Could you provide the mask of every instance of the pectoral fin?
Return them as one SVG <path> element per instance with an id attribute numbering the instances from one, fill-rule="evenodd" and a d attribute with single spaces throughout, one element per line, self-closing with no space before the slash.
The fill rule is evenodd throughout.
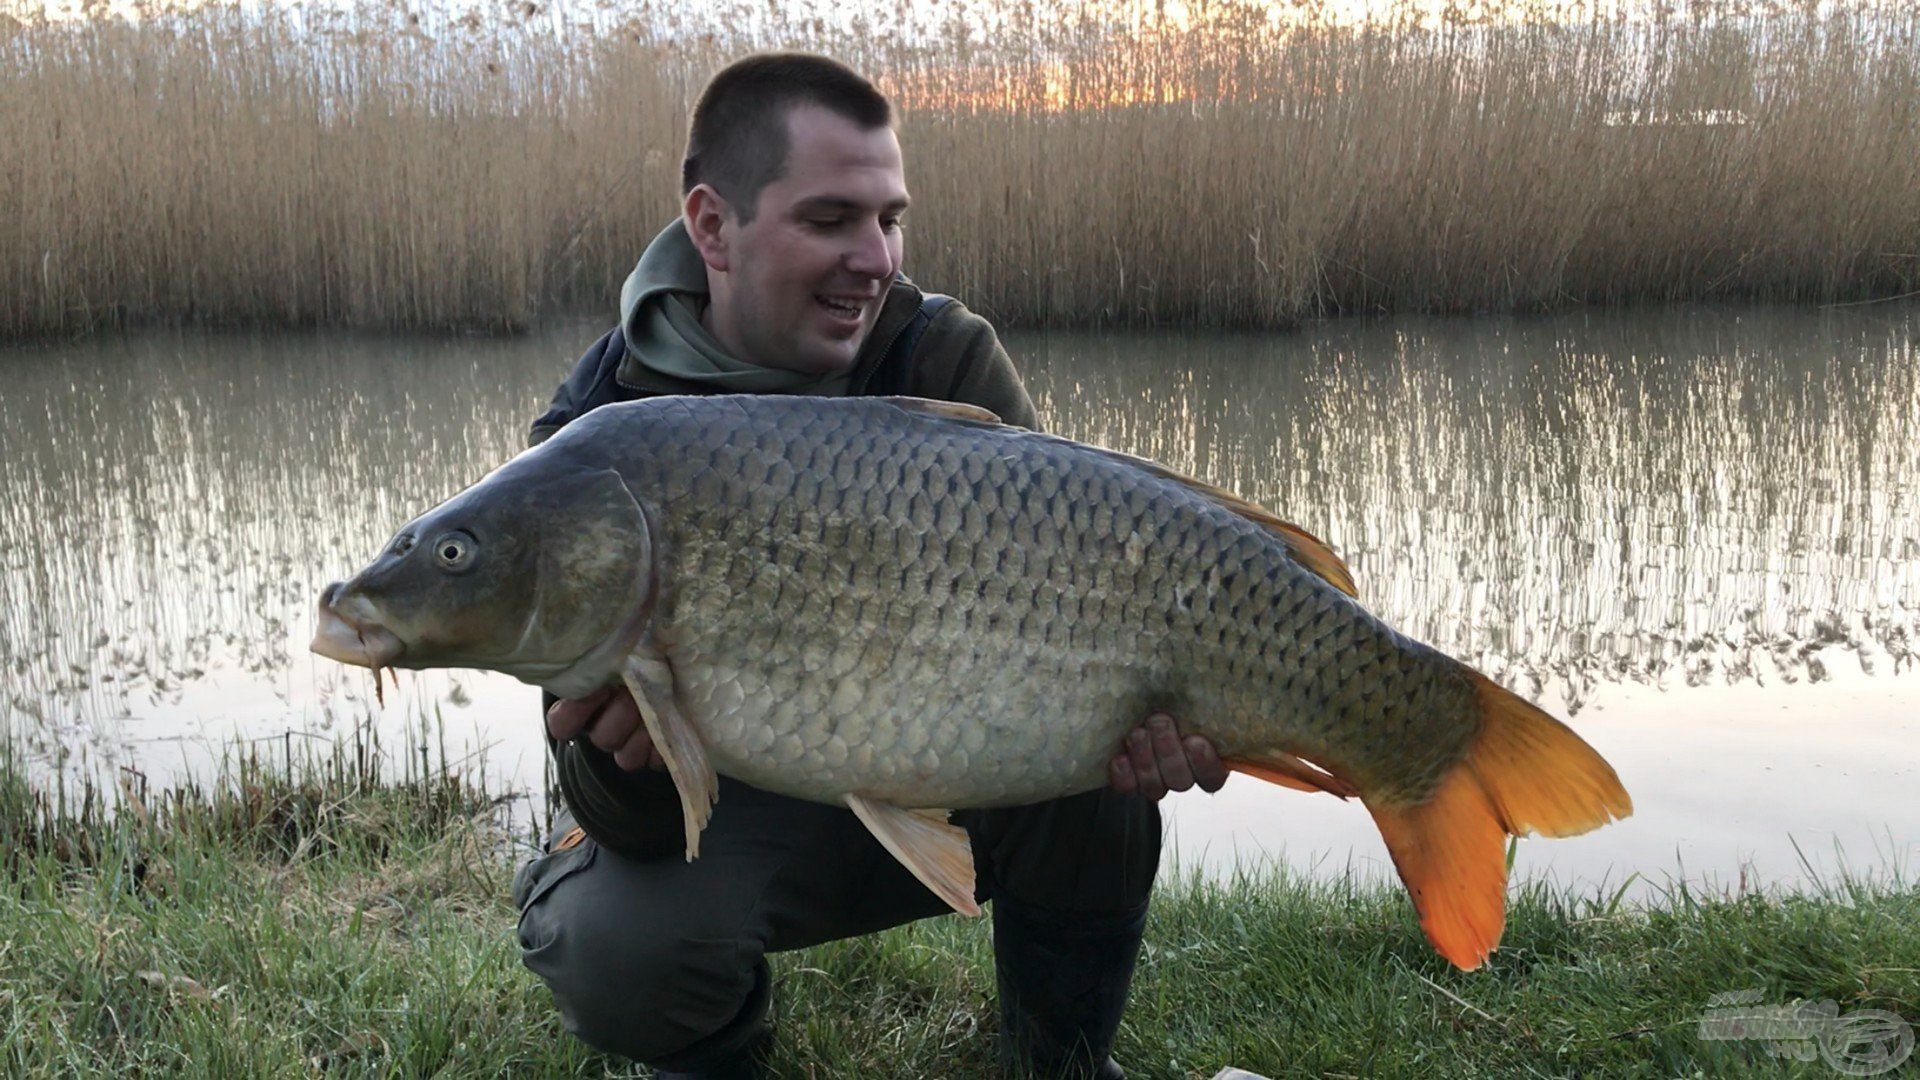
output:
<path id="1" fill-rule="evenodd" d="M 849 793 L 845 801 L 876 837 L 915 877 L 959 913 L 976 917 L 982 912 L 974 897 L 975 880 L 970 843 L 966 831 L 947 823 L 943 812 L 908 810 L 886 802 Z"/>
<path id="2" fill-rule="evenodd" d="M 686 720 L 673 693 L 673 670 L 663 659 L 636 654 L 628 658 L 621 674 L 635 700 L 648 734 L 665 763 L 679 795 L 683 813 L 687 862 L 698 856 L 700 834 L 710 817 L 712 804 L 717 801 L 717 779 L 697 730 Z"/>

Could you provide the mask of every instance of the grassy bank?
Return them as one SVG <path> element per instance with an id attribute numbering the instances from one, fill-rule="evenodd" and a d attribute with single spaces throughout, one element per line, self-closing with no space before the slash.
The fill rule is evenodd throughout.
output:
<path id="1" fill-rule="evenodd" d="M 0 1075 L 631 1075 L 639 1072 L 580 1047 L 560 1030 L 542 986 L 519 966 L 507 893 L 513 855 L 492 826 L 485 794 L 447 773 L 390 778 L 363 754 L 337 753 L 295 767 L 240 761 L 223 780 L 171 796 L 139 793 L 139 807 L 110 820 L 96 810 L 60 813 L 30 795 L 11 766 L 0 778 Z M 1427 950 L 1398 891 L 1350 882 L 1319 883 L 1269 876 L 1229 884 L 1179 883 L 1162 890 L 1118 1053 L 1138 1077 L 1209 1076 L 1226 1062 L 1269 1073 L 1361 1076 L 1831 1074 L 1822 1067 L 1769 1058 L 1755 1045 L 1699 1041 L 1696 1025 L 1713 994 L 1759 988 L 1767 1003 L 1833 998 L 1844 1012 L 1873 1007 L 1920 1018 L 1920 892 L 1907 885 L 1835 886 L 1811 896 L 1708 898 L 1680 893 L 1642 913 L 1544 889 L 1516 889 L 1505 946 L 1481 973 L 1454 973 Z M 782 989 L 778 1072 L 792 1076 L 985 1076 L 995 1021 L 986 925 L 947 918 L 778 958 Z"/>
<path id="2" fill-rule="evenodd" d="M 398 6 L 255 17 L 218 5 L 136 23 L 0 18 L 0 337 L 59 332 L 147 319 L 425 328 L 521 326 L 550 308 L 610 312 L 619 280 L 673 207 L 685 109 L 706 74 L 731 57 L 770 43 L 832 51 L 873 75 L 900 99 L 913 189 L 909 272 L 1005 321 L 1283 325 L 1306 315 L 1389 310 L 1486 311 L 1653 299 L 1754 297 L 1828 302 L 1902 294 L 1920 284 L 1920 8 L 1865 0 L 1833 5 L 1688 4 L 1682 14 L 1568 23 L 1480 5 L 1438 20 L 1403 11 L 1348 25 L 1317 4 L 1172 6 L 994 0 L 934 26 L 869 21 L 858 29 L 747 7 L 711 15 L 673 5 L 574 10 L 570 26 L 536 3 L 440 25 L 422 24 Z"/>

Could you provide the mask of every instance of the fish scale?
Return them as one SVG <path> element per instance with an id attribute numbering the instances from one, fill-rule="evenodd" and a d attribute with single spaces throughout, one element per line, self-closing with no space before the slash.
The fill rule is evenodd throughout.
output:
<path id="1" fill-rule="evenodd" d="M 1317 760 L 1335 760 L 1386 798 L 1420 799 L 1471 729 L 1471 692 L 1451 660 L 1404 641 L 1295 561 L 1279 538 L 1176 481 L 1152 475 L 1125 459 L 1061 439 L 905 412 L 882 402 L 767 402 L 736 432 L 733 410 L 690 398 L 673 419 L 597 444 L 621 452 L 608 461 L 642 497 L 659 491 L 663 588 L 654 631 L 667 646 L 692 722 L 715 735 L 708 749 L 717 768 L 763 787 L 822 800 L 855 789 L 908 806 L 1016 805 L 1105 784 L 1107 759 L 1151 704 L 1177 712 L 1185 730 L 1209 736 L 1224 753 L 1275 745 Z M 859 775 L 826 738 L 782 738 L 822 729 L 821 702 L 865 734 L 884 775 Z M 988 714 L 1019 718 L 975 751 L 974 740 L 942 738 L 942 727 L 980 727 Z M 1368 756 L 1362 748 L 1391 742 L 1412 727 L 1441 754 Z M 1288 657 L 1302 649 L 1341 661 L 1302 681 Z M 825 642 L 845 675 L 824 675 L 808 657 Z M 1431 653 L 1409 668 L 1380 661 L 1386 653 Z M 804 679 L 834 679 L 823 695 L 801 692 Z M 1420 716 L 1396 716 L 1396 701 Z"/>
<path id="2" fill-rule="evenodd" d="M 1360 799 L 1374 819 L 1436 949 L 1461 967 L 1476 967 L 1497 943 L 1504 922 L 1504 839 L 1531 831 L 1572 836 L 1632 811 L 1614 771 L 1569 728 L 1471 669 L 1388 628 L 1358 604 L 1349 572 L 1319 540 L 1235 496 L 1123 454 L 992 423 L 976 408 L 920 400 L 720 396 L 613 404 L 596 410 L 405 528 L 367 570 L 321 594 L 314 650 L 352 664 L 492 667 L 569 698 L 624 684 L 679 793 L 689 858 L 694 858 L 723 773 L 771 791 L 849 807 L 891 853 L 956 910 L 978 914 L 968 838 L 931 810 L 1028 804 L 1103 786 L 1125 735 L 1157 708 L 1210 741 L 1230 768 L 1284 786 Z"/>

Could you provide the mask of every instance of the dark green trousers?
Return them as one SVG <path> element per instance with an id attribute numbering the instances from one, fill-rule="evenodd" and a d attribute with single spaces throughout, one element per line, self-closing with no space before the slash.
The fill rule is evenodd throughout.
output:
<path id="1" fill-rule="evenodd" d="M 547 982 L 568 1029 L 592 1046 L 661 1068 L 695 1072 L 732 1059 L 764 1036 L 772 991 L 765 955 L 876 931 L 949 910 L 890 856 L 849 810 L 783 797 L 722 777 L 718 802 L 692 864 L 677 853 L 626 855 L 589 838 L 566 850 L 550 850 L 522 868 L 513 884 L 524 963 Z M 960 812 L 954 818 L 972 837 L 980 899 L 1013 898 L 1024 907 L 1099 927 L 1144 911 L 1159 858 L 1161 831 L 1157 805 L 1104 790 L 1026 807 Z M 642 773 L 630 779 L 664 801 L 674 797 L 665 774 Z M 1137 930 L 1116 938 L 1115 949 L 1138 950 Z M 555 832 L 556 839 L 574 826 L 567 814 Z"/>

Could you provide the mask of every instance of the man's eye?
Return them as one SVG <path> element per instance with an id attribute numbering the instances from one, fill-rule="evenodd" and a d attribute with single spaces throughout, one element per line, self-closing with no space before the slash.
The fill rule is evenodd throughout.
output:
<path id="1" fill-rule="evenodd" d="M 824 230 L 829 230 L 839 227 L 842 223 L 840 219 L 825 219 L 818 218 L 814 219 L 808 219 L 808 224 L 812 227 Z"/>
<path id="2" fill-rule="evenodd" d="M 881 223 L 884 229 L 890 232 L 899 230 L 904 227 L 904 223 L 899 217 L 883 219 Z"/>

